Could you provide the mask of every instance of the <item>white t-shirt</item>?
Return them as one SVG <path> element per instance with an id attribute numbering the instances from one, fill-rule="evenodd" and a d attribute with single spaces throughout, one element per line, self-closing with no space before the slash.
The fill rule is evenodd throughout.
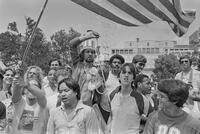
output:
<path id="1" fill-rule="evenodd" d="M 57 90 L 53 91 L 51 87 L 50 88 L 49 84 L 45 84 L 47 85 L 43 85 L 43 90 L 44 88 L 46 98 L 53 95 L 57 93 Z"/>
<path id="2" fill-rule="evenodd" d="M 124 96 L 119 92 L 118 94 L 117 92 L 111 102 L 111 110 L 112 114 L 111 127 L 111 134 L 139 134 L 139 130 L 141 118 L 136 100 L 134 99 L 136 98 L 129 95 L 130 96 Z M 147 115 L 149 104 L 148 100 L 143 96 L 142 95 L 144 102 L 144 114 Z"/>
<path id="3" fill-rule="evenodd" d="M 117 76 L 113 75 L 111 71 L 110 70 L 108 78 L 105 84 L 106 86 L 106 91 L 108 95 L 119 86 L 120 86 L 119 79 L 118 80 Z"/>
<path id="4" fill-rule="evenodd" d="M 48 85 L 49 84 L 49 80 L 48 80 L 47 76 L 45 76 L 42 81 L 42 86 Z"/>
<path id="5" fill-rule="evenodd" d="M 49 112 L 50 114 L 51 112 L 51 111 L 55 109 L 57 104 L 58 98 L 59 93 L 57 93 L 47 98 L 47 108 Z"/>
<path id="6" fill-rule="evenodd" d="M 184 74 L 181 72 L 177 74 L 176 73 L 175 79 L 181 80 L 186 83 L 188 83 L 190 80 L 190 73 L 192 73 L 192 80 L 191 81 L 193 86 L 193 90 L 197 92 L 200 91 L 200 71 L 194 70 L 192 70 L 186 74 Z"/>
<path id="7" fill-rule="evenodd" d="M 31 106 L 27 104 L 27 103 L 25 99 L 26 98 L 22 98 L 19 102 L 14 104 L 15 111 L 14 112 L 14 118 L 13 122 L 12 127 L 13 134 L 45 134 L 46 132 L 47 121 L 46 114 L 46 108 L 44 108 L 40 107 L 38 103 L 35 104 Z"/>

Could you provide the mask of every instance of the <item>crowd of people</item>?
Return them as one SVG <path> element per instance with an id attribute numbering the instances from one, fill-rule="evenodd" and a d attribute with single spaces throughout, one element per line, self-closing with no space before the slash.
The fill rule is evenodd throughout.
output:
<path id="1" fill-rule="evenodd" d="M 22 77 L 11 68 L 6 68 L 0 76 L 0 134 L 143 134 L 200 134 L 200 72 L 191 68 L 191 61 L 190 57 L 186 55 L 181 57 L 180 61 L 182 72 L 178 73 L 174 79 L 169 79 L 161 80 L 157 83 L 152 84 L 151 78 L 142 72 L 147 62 L 146 56 L 140 55 L 135 55 L 131 63 L 127 63 L 122 55 L 116 54 L 110 57 L 109 66 L 105 65 L 95 65 L 94 61 L 96 57 L 96 51 L 94 43 L 88 43 L 89 40 L 99 38 L 99 34 L 93 31 L 88 31 L 87 33 L 70 41 L 70 43 L 73 65 L 62 65 L 59 59 L 50 60 L 49 65 L 49 70 L 46 77 L 43 72 L 41 68 L 35 65 L 29 66 L 24 75 Z"/>

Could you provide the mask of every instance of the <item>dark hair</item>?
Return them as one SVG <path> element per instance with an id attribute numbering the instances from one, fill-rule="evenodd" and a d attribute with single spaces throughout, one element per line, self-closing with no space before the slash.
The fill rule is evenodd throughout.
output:
<path id="1" fill-rule="evenodd" d="M 138 87 L 138 83 L 142 83 L 145 77 L 146 78 L 150 78 L 146 75 L 144 74 L 140 74 L 138 75 L 137 75 L 135 79 L 134 84 L 136 88 Z"/>
<path id="2" fill-rule="evenodd" d="M 3 75 L 8 71 L 10 71 L 14 74 L 12 76 L 14 77 L 16 75 L 16 71 L 13 69 L 9 67 L 7 68 L 5 68 L 4 72 L 3 70 Z M 12 95 L 12 93 L 11 88 L 12 84 L 10 84 L 7 90 L 7 92 L 11 97 Z M 3 76 L 3 78 L 4 78 L 4 77 Z"/>
<path id="3" fill-rule="evenodd" d="M 79 61 L 82 62 L 84 61 L 84 56 L 85 50 L 88 50 L 86 49 L 85 49 L 81 51 L 79 55 Z M 95 53 L 95 58 L 96 56 L 96 51 L 94 49 Z"/>
<path id="4" fill-rule="evenodd" d="M 49 62 L 49 66 L 51 66 L 51 63 L 55 61 L 58 61 L 59 66 L 62 66 L 62 64 L 60 60 L 58 59 L 51 59 Z"/>
<path id="5" fill-rule="evenodd" d="M 59 76 L 68 76 L 68 73 L 67 68 L 63 67 L 61 67 L 57 69 L 56 74 L 56 80 L 57 80 Z M 71 75 L 72 75 L 72 70 L 70 70 Z M 71 77 L 72 76 L 70 76 L 70 77 Z"/>
<path id="6" fill-rule="evenodd" d="M 84 54 L 85 50 L 83 50 L 79 55 L 79 61 L 82 62 L 84 61 Z"/>
<path id="7" fill-rule="evenodd" d="M 132 63 L 136 64 L 137 62 L 141 62 L 146 64 L 147 60 L 145 56 L 141 55 L 135 55 L 132 60 Z"/>
<path id="8" fill-rule="evenodd" d="M 2 74 L 0 72 L 0 80 L 4 80 L 2 79 L 4 78 Z"/>
<path id="9" fill-rule="evenodd" d="M 1 101 L 0 103 L 0 120 L 7 118 L 6 117 L 6 107 Z"/>
<path id="10" fill-rule="evenodd" d="M 77 93 L 76 97 L 77 97 L 78 100 L 80 100 L 80 86 L 79 85 L 74 79 L 70 78 L 65 78 L 59 82 L 58 85 L 58 90 L 59 92 L 60 85 L 63 83 L 65 83 L 67 87 L 68 87 L 73 90 L 73 91 Z"/>
<path id="11" fill-rule="evenodd" d="M 190 88 L 189 84 L 187 84 L 181 81 L 182 80 L 167 79 L 165 80 L 161 80 L 158 84 L 158 90 L 164 93 L 168 96 L 170 102 L 176 102 L 175 106 L 176 105 L 178 107 L 183 107 L 183 105 L 186 101 L 188 99 L 189 93 L 189 88 Z"/>
<path id="12" fill-rule="evenodd" d="M 118 75 L 119 78 L 122 71 L 126 71 L 125 70 L 127 66 L 129 67 L 131 72 L 133 75 L 133 79 L 135 79 L 136 75 L 136 71 L 134 70 L 136 70 L 133 64 L 131 63 L 127 63 L 123 64 L 123 66 L 121 68 L 121 70 L 119 74 Z M 134 80 L 131 84 L 132 89 L 135 89 L 134 84 Z M 119 82 L 121 83 L 120 79 Z"/>
<path id="13" fill-rule="evenodd" d="M 13 77 L 16 73 L 17 72 L 13 69 L 8 67 L 9 68 L 7 68 L 3 71 L 3 75 L 8 71 L 12 71 L 13 73 Z"/>
<path id="14" fill-rule="evenodd" d="M 127 65 L 130 69 L 130 70 L 133 75 L 133 79 L 135 79 L 136 75 L 135 68 L 132 63 L 127 63 L 123 64 L 123 66 L 121 68 L 121 70 L 119 74 L 120 74 L 123 70 L 124 72 Z"/>
<path id="15" fill-rule="evenodd" d="M 179 60 L 180 65 L 181 64 L 181 60 L 184 59 L 188 59 L 191 66 L 192 64 L 192 60 L 190 56 L 188 55 L 184 55 L 180 57 Z"/>
<path id="16" fill-rule="evenodd" d="M 109 61 L 109 62 L 111 65 L 114 59 L 119 59 L 123 65 L 125 61 L 125 59 L 123 58 L 124 57 L 118 54 L 116 54 L 112 56 L 111 57 Z"/>

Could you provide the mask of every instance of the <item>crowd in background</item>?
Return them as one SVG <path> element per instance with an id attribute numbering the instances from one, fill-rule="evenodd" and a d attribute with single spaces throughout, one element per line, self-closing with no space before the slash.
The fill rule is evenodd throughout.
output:
<path id="1" fill-rule="evenodd" d="M 11 68 L 6 68 L 0 75 L 0 134 L 92 134 L 137 134 L 141 133 L 146 134 L 200 134 L 200 72 L 192 68 L 192 61 L 190 57 L 186 55 L 181 57 L 179 61 L 181 66 L 181 72 L 176 75 L 175 79 L 170 79 L 155 81 L 142 72 L 148 60 L 142 55 L 135 55 L 132 60 L 132 63 L 126 63 L 125 59 L 121 55 L 117 54 L 110 57 L 109 65 L 94 65 L 94 60 L 96 57 L 96 52 L 95 45 L 87 42 L 92 39 L 99 38 L 99 34 L 93 31 L 88 31 L 87 33 L 70 41 L 71 52 L 73 65 L 62 65 L 59 59 L 52 59 L 49 63 L 49 70 L 46 77 L 41 68 L 35 65 L 29 66 L 22 77 Z"/>

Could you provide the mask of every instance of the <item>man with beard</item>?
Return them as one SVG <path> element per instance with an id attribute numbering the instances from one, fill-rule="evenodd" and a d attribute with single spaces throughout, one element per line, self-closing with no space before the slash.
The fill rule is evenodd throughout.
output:
<path id="1" fill-rule="evenodd" d="M 146 57 L 142 55 L 135 55 L 132 60 L 133 65 L 135 66 L 136 72 L 137 75 L 141 73 L 144 68 L 147 61 Z"/>
<path id="2" fill-rule="evenodd" d="M 95 52 L 96 46 L 96 40 L 99 36 L 99 34 L 95 32 L 90 30 L 85 34 L 70 41 L 71 50 L 71 54 L 72 60 L 74 67 L 73 67 L 74 69 L 72 73 L 72 78 L 79 84 L 81 93 L 81 99 L 79 100 L 83 101 L 83 103 L 91 106 L 92 104 L 92 98 L 93 94 L 92 92 L 88 90 L 88 84 L 91 78 L 91 76 L 89 72 L 92 67 L 95 67 L 93 63 L 96 56 Z"/>

